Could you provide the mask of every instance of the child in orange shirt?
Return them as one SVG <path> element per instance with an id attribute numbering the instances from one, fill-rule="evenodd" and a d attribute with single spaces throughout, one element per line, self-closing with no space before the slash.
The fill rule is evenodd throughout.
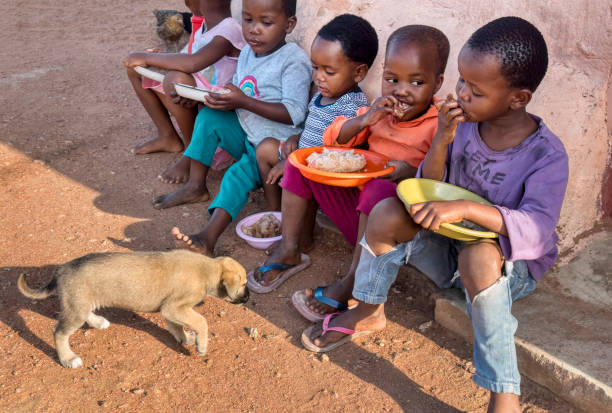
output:
<path id="1" fill-rule="evenodd" d="M 415 175 L 418 166 L 427 152 L 437 128 L 437 109 L 432 105 L 434 95 L 441 87 L 450 45 L 445 35 L 433 27 L 416 25 L 399 28 L 388 38 L 382 84 L 382 96 L 369 107 L 360 108 L 355 118 L 338 117 L 326 130 L 323 136 L 324 145 L 351 146 L 367 141 L 371 150 L 385 155 L 390 159 L 389 164 L 395 167 L 394 171 L 383 179 L 369 181 L 360 192 L 357 188 L 335 187 L 317 183 L 303 177 L 297 168 L 286 164 L 282 184 L 283 238 L 264 265 L 253 273 L 252 278 L 261 286 L 278 285 L 284 271 L 270 269 L 262 273 L 261 268 L 268 269 L 273 264 L 298 265 L 301 259 L 300 247 L 312 242 L 312 225 L 303 225 L 304 221 L 313 224 L 312 212 L 316 210 L 316 204 L 331 218 L 351 244 L 355 245 L 367 221 L 367 215 L 378 201 L 395 195 L 395 182 Z M 316 320 L 323 318 L 330 308 L 318 309 L 311 290 L 294 293 L 294 304 L 306 318 Z M 351 268 L 341 283 L 346 283 L 348 296 L 340 293 L 337 297 L 345 302 L 337 303 L 342 308 L 350 297 L 353 276 L 361 248 L 356 247 Z M 317 297 L 322 297 L 323 287 L 319 287 Z"/>

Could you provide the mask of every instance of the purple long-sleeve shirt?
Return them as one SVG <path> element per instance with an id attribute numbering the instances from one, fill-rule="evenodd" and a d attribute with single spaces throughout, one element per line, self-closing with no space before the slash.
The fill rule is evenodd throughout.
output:
<path id="1" fill-rule="evenodd" d="M 478 123 L 460 123 L 454 140 L 450 145 L 446 165 L 445 181 L 467 189 L 489 200 L 501 212 L 509 236 L 499 236 L 499 241 L 504 255 L 509 261 L 526 260 L 531 275 L 538 281 L 552 265 L 558 256 L 556 228 L 568 180 L 568 159 L 563 145 L 559 138 L 551 132 L 540 118 L 530 115 L 538 124 L 538 129 L 518 146 L 502 151 L 492 151 L 479 136 Z"/>

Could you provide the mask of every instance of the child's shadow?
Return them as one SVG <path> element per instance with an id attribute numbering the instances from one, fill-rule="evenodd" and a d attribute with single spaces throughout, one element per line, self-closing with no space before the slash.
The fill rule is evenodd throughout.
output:
<path id="1" fill-rule="evenodd" d="M 26 280 L 31 287 L 36 288 L 47 284 L 58 267 L 56 264 L 40 267 L 16 267 L 5 269 L 0 278 L 0 303 L 2 307 L 0 314 L 0 320 L 24 340 L 51 358 L 58 362 L 56 349 L 34 333 L 29 327 L 22 314 L 22 310 L 35 312 L 45 317 L 56 320 L 60 310 L 59 303 L 56 297 L 39 301 L 30 299 L 22 295 L 17 288 L 17 281 L 19 274 L 26 273 Z M 189 354 L 189 351 L 176 341 L 172 335 L 165 329 L 158 326 L 152 322 L 132 312 L 114 308 L 102 309 L 99 314 L 105 317 L 112 324 L 119 324 L 146 332 L 170 348 L 180 353 Z M 88 328 L 86 324 L 81 328 Z"/>

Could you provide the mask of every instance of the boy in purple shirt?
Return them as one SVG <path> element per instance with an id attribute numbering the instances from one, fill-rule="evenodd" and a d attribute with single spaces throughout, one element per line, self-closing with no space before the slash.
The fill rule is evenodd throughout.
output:
<path id="1" fill-rule="evenodd" d="M 514 341 L 517 321 L 511 314 L 512 302 L 529 294 L 557 257 L 555 228 L 558 220 L 568 178 L 568 159 L 562 143 L 544 124 L 541 119 L 528 113 L 525 109 L 546 71 L 548 60 L 546 44 L 540 32 L 528 22 L 516 17 L 504 17 L 488 23 L 473 34 L 459 54 L 458 65 L 460 76 L 456 88 L 457 98 L 439 102 L 439 127 L 428 154 L 420 166 L 417 176 L 448 182 L 463 187 L 488 199 L 494 206 L 465 201 L 430 202 L 412 205 L 408 212 L 398 198 L 388 198 L 373 208 L 362 243 L 363 248 L 352 293 L 359 305 L 343 314 L 328 315 L 323 322 L 304 331 L 301 342 L 311 351 L 327 351 L 359 335 L 385 328 L 384 302 L 401 264 L 407 262 L 423 272 L 441 288 L 458 287 L 465 291 L 468 311 L 474 328 L 474 381 L 491 392 L 489 412 L 520 412 L 520 375 L 518 371 Z M 447 238 L 429 230 L 437 230 L 442 223 L 457 222 L 466 219 L 499 234 L 499 241 L 486 240 L 467 243 Z"/>

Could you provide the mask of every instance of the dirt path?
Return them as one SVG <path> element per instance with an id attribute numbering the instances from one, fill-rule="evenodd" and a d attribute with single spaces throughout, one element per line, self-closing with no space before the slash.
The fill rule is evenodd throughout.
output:
<path id="1" fill-rule="evenodd" d="M 389 326 L 385 331 L 345 346 L 323 359 L 303 350 L 298 338 L 308 323 L 297 315 L 289 301 L 294 290 L 330 282 L 349 266 L 350 248 L 340 236 L 322 230 L 312 256 L 314 265 L 270 295 L 253 297 L 244 308 L 211 299 L 197 308 L 211 323 L 210 355 L 198 358 L 193 349 L 176 345 L 158 315 L 137 314 L 116 310 L 102 311 L 113 325 L 107 331 L 81 329 L 70 338 L 74 350 L 83 357 L 84 367 L 74 370 L 61 369 L 56 359 L 51 330 L 58 311 L 57 299 L 34 302 L 21 296 L 15 287 L 18 274 L 28 272 L 32 283 L 46 283 L 56 265 L 90 252 L 170 249 L 170 228 L 177 224 L 187 231 L 199 229 L 205 221 L 204 205 L 191 205 L 160 212 L 151 207 L 150 199 L 174 188 L 157 180 L 156 175 L 176 156 L 167 154 L 135 157 L 127 150 L 153 133 L 153 127 L 131 91 L 120 62 L 129 50 L 158 44 L 153 33 L 152 8 L 183 8 L 180 1 L 121 2 L 108 0 L 86 3 L 75 0 L 43 0 L 35 2 L 5 1 L 0 8 L 0 25 L 4 35 L 0 58 L 0 208 L 0 411 L 328 411 L 392 411 L 433 412 L 482 411 L 487 402 L 486 393 L 471 382 L 471 347 L 435 324 L 421 332 L 418 327 L 431 318 L 414 304 L 408 286 L 400 280 L 388 304 Z M 526 380 L 522 402 L 528 412 L 572 411 L 566 404 Z M 223 236 L 216 253 L 236 257 L 249 269 L 264 259 L 262 253 L 247 246 L 233 234 L 233 227 Z M 261 194 L 256 194 L 243 216 L 264 206 Z M 244 329 L 256 327 L 260 337 L 252 340 Z M 220 174 L 211 176 L 213 194 L 217 190 Z"/>

